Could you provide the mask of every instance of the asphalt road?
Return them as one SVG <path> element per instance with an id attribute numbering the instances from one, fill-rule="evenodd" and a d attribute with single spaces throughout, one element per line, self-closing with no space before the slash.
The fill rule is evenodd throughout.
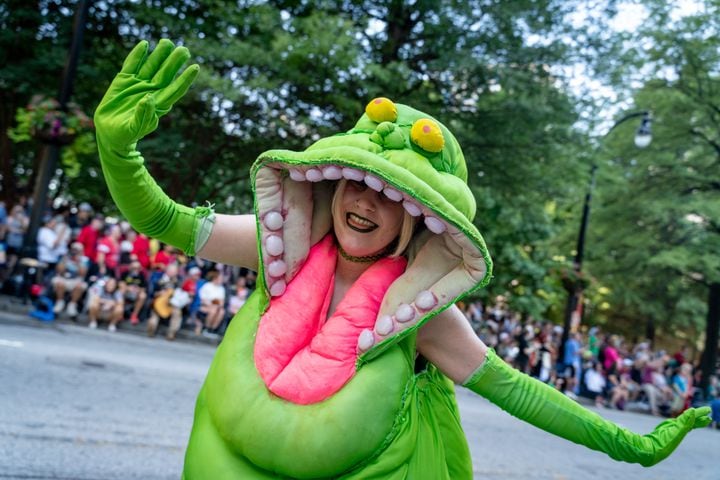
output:
<path id="1" fill-rule="evenodd" d="M 0 479 L 52 479 L 56 480 L 125 479 L 176 479 L 180 477 L 185 446 L 191 425 L 194 401 L 214 352 L 211 345 L 180 341 L 171 343 L 161 338 L 152 339 L 120 332 L 114 334 L 69 324 L 44 324 L 23 316 L 0 312 Z M 470 392 L 458 388 L 458 398 L 474 461 L 477 479 L 658 479 L 720 480 L 720 432 L 708 429 L 693 432 L 670 459 L 651 469 L 615 462 L 603 455 L 549 435 L 514 419 Z M 638 432 L 650 432 L 657 420 L 647 415 L 604 410 L 601 414 Z"/>

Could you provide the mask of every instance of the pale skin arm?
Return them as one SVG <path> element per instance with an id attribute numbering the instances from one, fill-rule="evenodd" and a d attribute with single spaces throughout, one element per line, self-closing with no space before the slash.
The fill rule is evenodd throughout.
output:
<path id="1" fill-rule="evenodd" d="M 426 359 L 435 365 L 446 375 L 457 384 L 462 384 L 485 360 L 487 347 L 477 336 L 464 315 L 457 306 L 454 305 L 433 318 L 420 328 L 418 332 L 416 348 Z"/>
<path id="2" fill-rule="evenodd" d="M 216 214 L 216 220 L 209 238 L 204 246 L 197 252 L 200 257 L 220 263 L 244 267 L 254 270 L 258 268 L 258 258 L 255 216 L 251 214 L 241 215 L 230 215 Z"/>

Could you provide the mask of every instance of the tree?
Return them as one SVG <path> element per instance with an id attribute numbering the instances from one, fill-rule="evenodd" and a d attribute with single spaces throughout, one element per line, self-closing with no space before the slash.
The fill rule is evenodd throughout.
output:
<path id="1" fill-rule="evenodd" d="M 631 310 L 659 321 L 665 328 L 680 336 L 684 328 L 705 325 L 705 344 L 702 362 L 705 386 L 716 365 L 720 319 L 720 184 L 717 173 L 720 169 L 720 46 L 718 39 L 719 5 L 707 1 L 704 12 L 678 20 L 673 20 L 671 3 L 655 2 L 651 4 L 651 16 L 640 34 L 649 48 L 641 54 L 647 69 L 654 68 L 656 78 L 646 81 L 635 97 L 636 106 L 654 111 L 653 143 L 646 152 L 634 154 L 616 144 L 614 161 L 608 166 L 618 172 L 615 185 L 603 194 L 606 200 L 603 232 L 605 248 L 598 255 L 593 269 L 611 285 L 620 276 L 628 280 L 614 297 L 618 309 L 629 306 Z"/>

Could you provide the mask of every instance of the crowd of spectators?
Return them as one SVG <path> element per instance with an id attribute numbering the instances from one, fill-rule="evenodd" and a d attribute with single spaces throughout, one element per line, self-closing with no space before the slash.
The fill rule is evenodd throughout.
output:
<path id="1" fill-rule="evenodd" d="M 164 324 L 166 339 L 173 340 L 181 328 L 186 327 L 197 334 L 219 339 L 229 322 L 245 301 L 255 285 L 255 272 L 223 265 L 188 256 L 168 245 L 164 245 L 133 230 L 127 222 L 95 214 L 89 204 L 83 203 L 74 208 L 61 208 L 45 215 L 37 234 L 37 258 L 40 262 L 42 274 L 37 281 L 53 303 L 53 312 L 73 319 L 86 312 L 89 328 L 97 328 L 100 323 L 106 324 L 109 331 L 114 332 L 125 321 L 131 325 L 146 324 L 148 334 L 154 336 Z M 0 280 L 6 293 L 21 294 L 20 289 L 27 287 L 18 261 L 22 254 L 23 242 L 29 223 L 29 211 L 23 204 L 15 205 L 9 213 L 0 203 Z"/>
<path id="2" fill-rule="evenodd" d="M 485 308 L 479 301 L 465 305 L 464 310 L 478 336 L 507 362 L 523 372 L 551 385 L 572 398 L 584 397 L 603 408 L 640 410 L 658 416 L 675 417 L 691 406 L 712 405 L 714 426 L 720 429 L 720 397 L 719 370 L 710 376 L 705 392 L 699 388 L 702 374 L 697 357 L 692 355 L 690 349 L 686 346 L 673 353 L 653 349 L 650 341 L 630 342 L 620 335 L 604 334 L 596 327 L 572 333 L 563 346 L 563 356 L 560 351 L 563 328 L 548 321 L 522 320 L 519 315 L 509 312 L 500 299 L 495 306 Z"/>
<path id="3" fill-rule="evenodd" d="M 166 339 L 172 340 L 184 326 L 198 335 L 219 338 L 232 318 L 255 287 L 255 272 L 188 257 L 171 246 L 162 244 L 135 231 L 125 222 L 95 214 L 89 204 L 83 203 L 76 208 L 63 208 L 45 216 L 37 235 L 38 258 L 44 266 L 42 280 L 52 301 L 54 314 L 75 318 L 85 311 L 91 329 L 103 321 L 113 333 L 123 321 L 133 325 L 145 323 L 148 335 L 155 336 L 161 324 L 166 324 Z M 699 389 L 701 371 L 687 347 L 673 353 L 653 349 L 649 341 L 629 342 L 621 336 L 602 333 L 598 327 L 571 333 L 560 351 L 563 328 L 548 321 L 524 319 L 508 310 L 501 298 L 490 308 L 477 301 L 461 306 L 478 336 L 507 362 L 523 372 L 551 385 L 573 398 L 584 397 L 604 408 L 644 410 L 653 415 L 673 417 L 693 405 L 712 404 L 714 426 L 720 428 L 720 389 L 717 373 L 710 378 L 705 392 Z M 29 210 L 21 202 L 8 212 L 0 202 L 0 282 L 5 290 L 17 290 L 22 278 L 18 273 L 18 263 L 29 222 Z"/>

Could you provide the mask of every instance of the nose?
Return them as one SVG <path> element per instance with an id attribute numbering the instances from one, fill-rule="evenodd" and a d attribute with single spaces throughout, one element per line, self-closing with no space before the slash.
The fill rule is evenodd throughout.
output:
<path id="1" fill-rule="evenodd" d="M 359 193 L 356 199 L 356 205 L 361 209 L 374 212 L 376 211 L 379 192 L 374 191 L 370 188 L 366 188 L 366 189 Z"/>

